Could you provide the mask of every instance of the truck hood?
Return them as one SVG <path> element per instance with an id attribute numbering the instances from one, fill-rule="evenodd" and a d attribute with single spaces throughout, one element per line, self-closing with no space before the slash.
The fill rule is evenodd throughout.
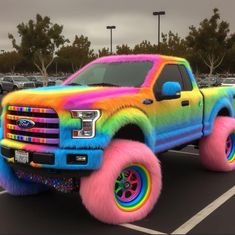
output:
<path id="1" fill-rule="evenodd" d="M 98 87 L 78 86 L 55 86 L 53 87 L 45 87 L 32 89 L 22 90 L 10 93 L 3 98 L 2 104 L 3 106 L 8 105 L 28 106 L 37 107 L 45 107 L 52 108 L 57 111 L 62 109 L 66 110 L 77 109 L 91 109 L 100 108 L 99 106 L 105 103 L 110 102 L 106 107 L 110 106 L 112 102 L 116 98 L 128 97 L 132 97 L 139 92 L 140 88 L 126 87 L 104 87 L 96 86 Z"/>

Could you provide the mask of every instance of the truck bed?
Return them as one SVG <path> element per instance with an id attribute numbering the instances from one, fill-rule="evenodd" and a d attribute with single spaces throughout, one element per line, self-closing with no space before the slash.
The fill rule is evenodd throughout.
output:
<path id="1" fill-rule="evenodd" d="M 230 116 L 234 117 L 235 99 L 235 87 L 215 87 L 211 88 L 206 88 L 200 89 L 201 93 L 203 96 L 203 120 L 204 128 L 203 132 L 205 136 L 206 135 L 210 134 L 213 127 L 214 120 L 218 114 L 221 115 L 226 116 Z"/>

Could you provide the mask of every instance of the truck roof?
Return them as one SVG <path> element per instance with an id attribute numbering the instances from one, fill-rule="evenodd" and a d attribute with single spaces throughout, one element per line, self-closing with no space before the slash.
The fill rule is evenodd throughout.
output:
<path id="1" fill-rule="evenodd" d="M 167 62 L 181 62 L 185 63 L 187 61 L 183 58 L 171 56 L 168 56 L 156 54 L 138 54 L 136 55 L 116 55 L 101 57 L 95 60 L 94 62 L 97 63 L 104 63 L 119 62 L 138 61 L 152 61 L 157 62 L 155 61 L 163 60 Z"/>

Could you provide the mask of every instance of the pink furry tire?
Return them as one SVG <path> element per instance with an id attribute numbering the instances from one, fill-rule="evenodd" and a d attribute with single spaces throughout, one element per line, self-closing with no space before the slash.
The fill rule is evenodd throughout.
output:
<path id="1" fill-rule="evenodd" d="M 80 193 L 83 203 L 90 213 L 99 220 L 106 223 L 117 224 L 131 222 L 142 219 L 151 211 L 160 195 L 161 187 L 161 172 L 160 165 L 156 157 L 146 145 L 135 141 L 123 140 L 114 140 L 104 152 L 104 158 L 102 168 L 93 172 L 90 176 L 81 178 Z"/>
<path id="2" fill-rule="evenodd" d="M 228 117 L 218 117 L 215 121 L 214 127 L 212 133 L 208 136 L 203 137 L 200 141 L 199 145 L 200 157 L 202 164 L 208 169 L 216 171 L 220 171 L 224 172 L 234 170 L 235 168 L 235 119 Z"/>

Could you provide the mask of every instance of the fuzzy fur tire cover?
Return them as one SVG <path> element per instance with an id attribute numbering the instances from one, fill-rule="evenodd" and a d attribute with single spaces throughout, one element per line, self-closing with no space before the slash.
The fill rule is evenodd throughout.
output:
<path id="1" fill-rule="evenodd" d="M 160 194 L 162 182 L 161 179 L 161 171 L 159 162 L 157 158 L 151 150 L 147 146 L 142 143 L 134 141 L 117 139 L 112 141 L 110 145 L 105 149 L 102 167 L 98 170 L 93 172 L 90 176 L 81 178 L 80 193 L 83 203 L 87 209 L 94 217 L 103 222 L 113 224 L 117 224 L 131 222 L 142 219 L 151 211 L 158 199 Z M 145 184 L 147 193 L 143 197 L 144 199 L 139 204 L 134 206 L 130 209 L 122 208 L 118 202 L 114 191 L 117 180 L 121 172 L 125 169 L 136 169 L 134 168 L 145 169 L 146 175 L 148 175 L 148 182 Z M 126 205 L 125 202 L 121 205 Z"/>
<path id="2" fill-rule="evenodd" d="M 211 134 L 202 138 L 199 144 L 199 148 L 201 163 L 209 170 L 225 172 L 235 170 L 235 119 L 228 117 L 217 117 L 214 124 L 213 130 Z"/>

